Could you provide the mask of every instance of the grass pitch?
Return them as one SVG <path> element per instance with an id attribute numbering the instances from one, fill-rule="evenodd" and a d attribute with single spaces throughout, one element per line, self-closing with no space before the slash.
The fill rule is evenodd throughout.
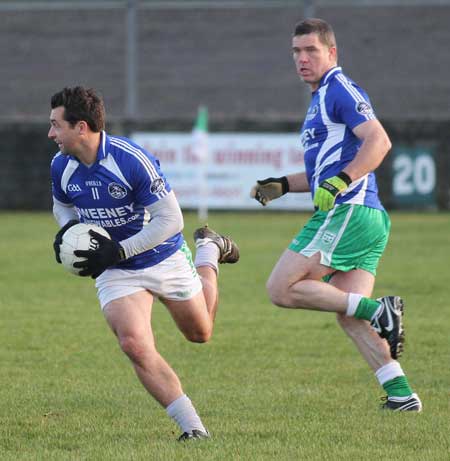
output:
<path id="1" fill-rule="evenodd" d="M 241 260 L 237 265 L 220 267 L 221 298 L 213 340 L 205 345 L 187 343 L 161 304 L 154 304 L 153 326 L 160 351 L 173 366 L 213 436 L 211 440 L 182 444 L 176 442 L 179 430 L 141 386 L 109 330 L 98 307 L 93 281 L 72 276 L 53 261 L 52 240 L 57 227 L 49 213 L 0 213 L 0 460 L 7 460 L 345 460 L 450 460 L 450 399 L 449 294 L 450 220 L 448 214 L 391 214 L 393 226 L 390 243 L 379 268 L 375 295 L 400 294 L 406 301 L 405 317 L 407 344 L 401 362 L 414 389 L 420 394 L 424 404 L 423 414 L 393 414 L 379 411 L 379 398 L 383 394 L 370 370 L 335 322 L 333 314 L 278 309 L 269 304 L 264 284 L 276 260 L 309 215 L 300 213 L 273 214 L 263 211 L 251 214 L 211 213 L 209 225 L 233 236 L 241 248 Z M 187 213 L 185 234 L 192 248 L 192 231 L 198 226 L 196 215 Z"/>

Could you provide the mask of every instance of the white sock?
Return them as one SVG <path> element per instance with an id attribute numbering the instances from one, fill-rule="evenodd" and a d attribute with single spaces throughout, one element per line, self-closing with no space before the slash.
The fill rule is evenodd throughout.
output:
<path id="1" fill-rule="evenodd" d="M 379 368 L 375 373 L 375 375 L 379 382 L 381 386 L 388 381 L 393 379 L 399 376 L 404 376 L 404 373 L 399 362 L 393 361 Z"/>
<path id="2" fill-rule="evenodd" d="M 348 298 L 348 304 L 346 314 L 348 316 L 354 316 L 355 313 L 360 301 L 363 296 L 359 294 L 351 293 L 349 293 Z"/>
<path id="3" fill-rule="evenodd" d="M 197 247 L 194 263 L 196 267 L 204 266 L 208 266 L 214 269 L 218 274 L 218 261 L 220 254 L 219 249 L 217 245 L 211 241 L 209 241 Z"/>
<path id="4" fill-rule="evenodd" d="M 410 394 L 412 395 L 402 397 L 396 396 L 395 397 L 393 396 L 389 397 L 389 400 L 401 402 L 404 402 L 408 400 L 412 397 L 414 397 L 420 400 L 417 394 L 415 393 Z"/>
<path id="5" fill-rule="evenodd" d="M 199 430 L 206 433 L 207 432 L 200 419 L 190 399 L 184 394 L 170 404 L 166 409 L 167 414 L 179 425 L 183 433 L 185 432 L 190 433 L 195 429 Z"/>

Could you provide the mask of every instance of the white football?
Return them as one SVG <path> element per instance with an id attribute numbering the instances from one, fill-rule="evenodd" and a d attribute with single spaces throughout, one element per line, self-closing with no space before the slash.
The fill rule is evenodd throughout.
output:
<path id="1" fill-rule="evenodd" d="M 73 263 L 86 260 L 84 257 L 79 257 L 74 255 L 74 250 L 94 250 L 98 248 L 98 241 L 89 234 L 89 230 L 93 230 L 98 233 L 110 239 L 109 233 L 103 228 L 93 224 L 80 223 L 71 227 L 63 234 L 62 243 L 60 246 L 60 257 L 62 264 L 67 270 L 73 274 L 78 275 L 82 269 L 73 267 Z"/>

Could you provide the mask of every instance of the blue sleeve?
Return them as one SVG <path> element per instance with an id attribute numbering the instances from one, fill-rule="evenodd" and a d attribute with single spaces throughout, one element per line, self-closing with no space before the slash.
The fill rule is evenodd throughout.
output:
<path id="1" fill-rule="evenodd" d="M 161 170 L 159 160 L 141 148 L 139 156 L 134 158 L 134 164 L 132 168 L 132 184 L 137 202 L 145 206 L 153 204 L 168 194 L 171 190 L 170 186 Z"/>
<path id="2" fill-rule="evenodd" d="M 346 81 L 336 84 L 330 94 L 330 117 L 334 122 L 343 124 L 352 129 L 364 122 L 370 120 L 377 119 L 367 95 L 362 89 L 352 82 Z"/>
<path id="3" fill-rule="evenodd" d="M 57 154 L 53 159 L 51 163 L 51 179 L 52 195 L 59 201 L 66 204 L 70 204 L 71 200 L 67 197 L 66 193 L 62 190 L 61 186 L 61 182 L 62 174 L 64 169 L 64 165 L 61 159 L 61 154 Z"/>

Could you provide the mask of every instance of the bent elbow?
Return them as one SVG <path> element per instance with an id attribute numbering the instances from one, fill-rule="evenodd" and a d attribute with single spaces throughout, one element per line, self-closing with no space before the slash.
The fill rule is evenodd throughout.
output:
<path id="1" fill-rule="evenodd" d="M 392 143 L 389 138 L 389 137 L 386 136 L 384 143 L 384 146 L 386 154 L 390 151 L 392 147 Z"/>

